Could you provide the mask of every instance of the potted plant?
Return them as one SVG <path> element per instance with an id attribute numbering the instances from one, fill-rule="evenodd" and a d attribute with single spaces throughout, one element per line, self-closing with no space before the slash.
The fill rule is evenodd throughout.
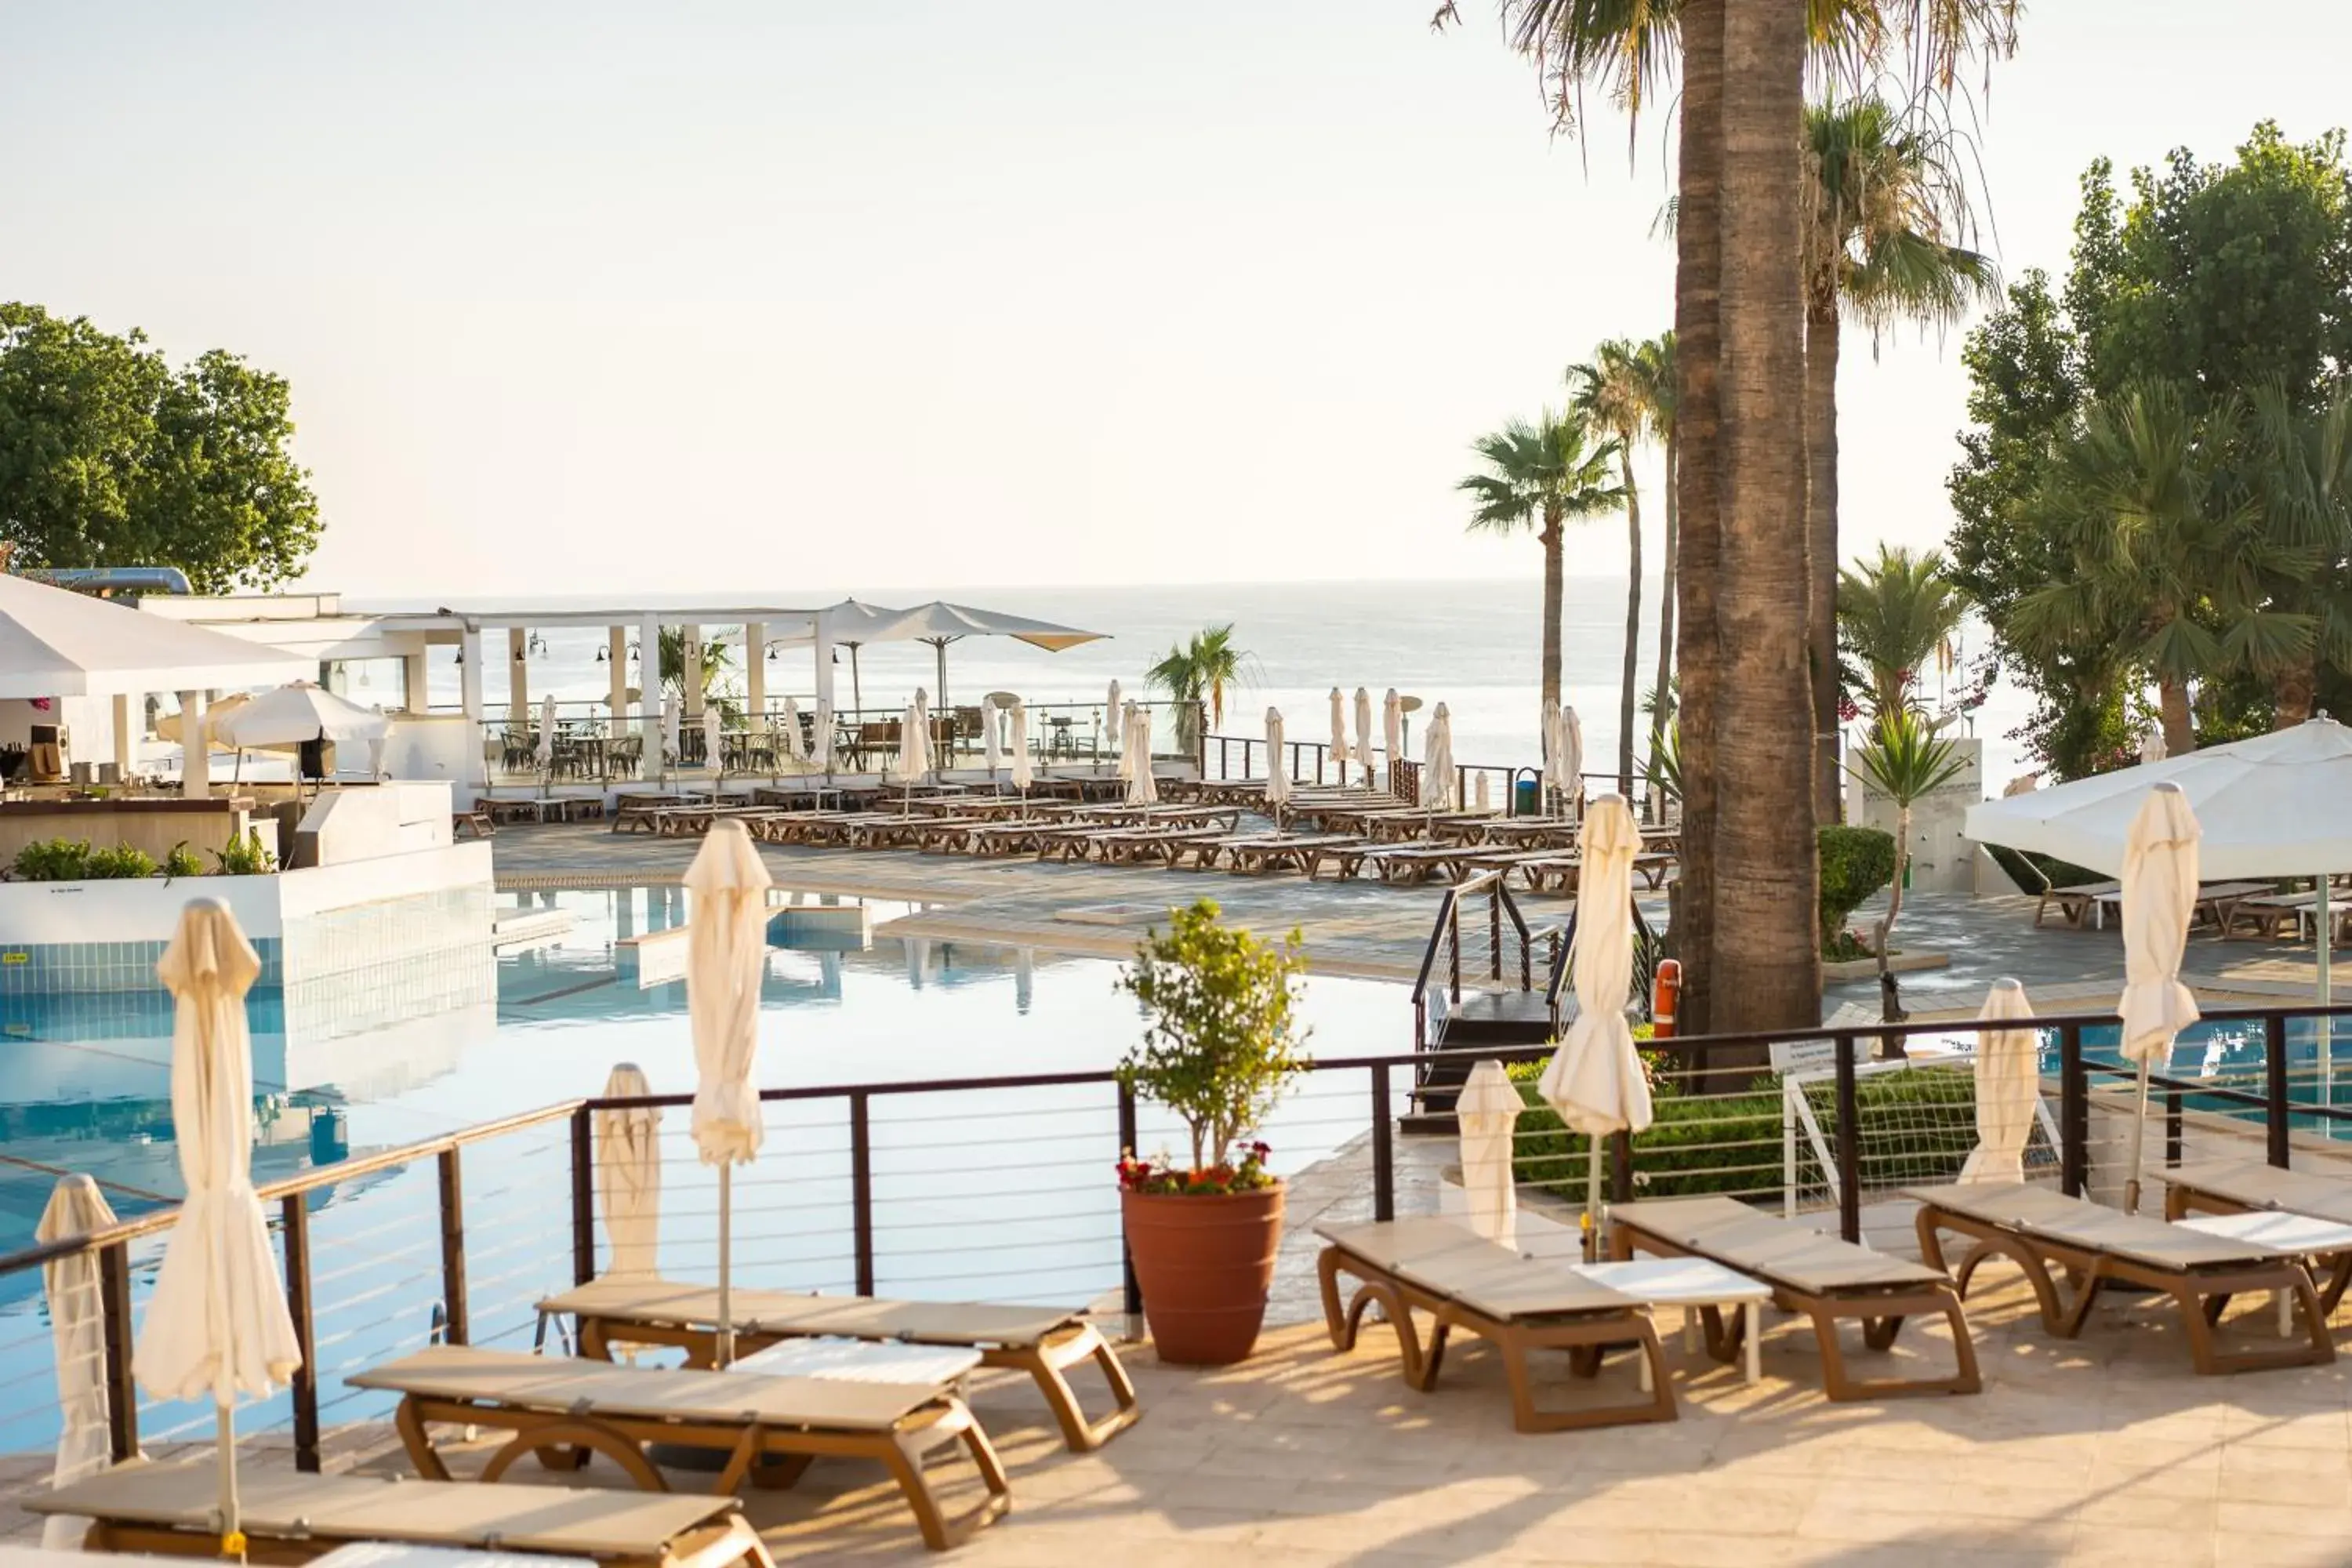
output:
<path id="1" fill-rule="evenodd" d="M 1292 1078 L 1310 1065 L 1299 1051 L 1295 981 L 1306 967 L 1296 930 L 1277 946 L 1221 921 L 1218 905 L 1203 899 L 1148 934 L 1118 984 L 1142 1005 L 1148 1030 L 1118 1069 L 1121 1085 L 1173 1110 L 1190 1131 L 1190 1165 L 1181 1166 L 1167 1153 L 1145 1161 L 1126 1151 L 1118 1167 L 1125 1233 L 1157 1353 L 1163 1362 L 1196 1365 L 1227 1365 L 1249 1355 L 1262 1322 L 1282 1230 L 1284 1184 L 1265 1169 L 1266 1145 L 1240 1141 L 1259 1127 Z"/>

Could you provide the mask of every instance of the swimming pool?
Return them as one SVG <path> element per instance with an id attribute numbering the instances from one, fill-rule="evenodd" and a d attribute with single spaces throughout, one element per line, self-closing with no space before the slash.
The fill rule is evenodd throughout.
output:
<path id="1" fill-rule="evenodd" d="M 288 1026 L 282 995 L 257 992 L 247 1004 L 255 1037 L 257 1180 L 412 1142 L 601 1089 L 616 1061 L 638 1064 L 656 1092 L 690 1092 L 695 1079 L 682 984 L 640 984 L 628 968 L 625 939 L 683 922 L 678 888 L 509 894 L 502 917 L 557 911 L 573 923 L 562 937 L 496 958 L 496 1000 L 334 1035 Z M 1108 1089 L 1091 1085 L 967 1094 L 877 1096 L 870 1123 L 877 1287 L 909 1294 L 1086 1302 L 1117 1287 L 1116 1122 Z M 865 947 L 823 937 L 770 949 L 762 997 L 759 1082 L 768 1089 L 1107 1069 L 1140 1033 L 1137 1005 L 1115 988 L 1118 963 L 981 944 L 877 938 Z M 0 1168 L 0 1250 L 27 1246 L 58 1168 L 97 1174 L 123 1215 L 173 1199 L 180 1189 L 168 1100 L 170 1006 L 160 992 L 0 1003 L 0 1130 L 15 1164 Z M 312 1194 L 309 1206 L 324 1422 L 372 1413 L 380 1402 L 340 1386 L 336 1375 L 425 1342 L 440 1294 L 436 1169 L 427 1159 Z M 540 1331 L 530 1303 L 571 1281 L 569 1125 L 560 1121 L 467 1149 L 462 1164 L 469 1302 L 474 1342 L 528 1343 Z M 736 1178 L 738 1279 L 772 1288 L 846 1288 L 851 1282 L 849 1135 L 841 1100 L 772 1103 L 761 1160 Z M 37 1272 L 0 1279 L 0 1451 L 40 1447 L 55 1422 Z M 1310 1052 L 1355 1056 L 1393 1047 L 1406 1037 L 1409 1012 L 1396 984 L 1310 975 L 1304 989 Z M 664 1113 L 661 1267 L 694 1276 L 712 1268 L 716 1197 L 713 1173 L 695 1161 L 680 1109 Z M 1268 1124 L 1277 1168 L 1289 1173 L 1325 1156 L 1365 1127 L 1362 1087 L 1307 1081 Z M 206 1412 L 142 1407 L 145 1437 L 202 1427 Z M 1146 1149 L 1179 1142 L 1175 1124 L 1145 1107 L 1137 1141 Z M 161 1245 L 134 1248 L 135 1287 L 143 1292 Z M 286 1417 L 283 1397 L 245 1417 L 247 1429 Z M 873 905 L 877 927 L 912 907 Z"/>

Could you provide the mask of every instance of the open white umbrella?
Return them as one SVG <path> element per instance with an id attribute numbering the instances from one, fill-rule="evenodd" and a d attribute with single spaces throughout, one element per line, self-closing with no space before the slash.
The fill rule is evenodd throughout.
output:
<path id="1" fill-rule="evenodd" d="M 1158 799 L 1151 752 L 1151 717 L 1148 709 L 1130 704 L 1129 744 L 1132 759 L 1128 778 L 1127 805 L 1144 805 L 1156 804 Z"/>
<path id="2" fill-rule="evenodd" d="M 228 746 L 247 750 L 295 746 L 320 741 L 337 742 L 362 742 L 388 735 L 392 722 L 386 715 L 361 706 L 310 682 L 300 681 L 254 695 L 231 708 L 226 700 L 206 715 L 205 728 L 213 738 Z"/>
<path id="3" fill-rule="evenodd" d="M 619 1279 L 656 1278 L 660 1189 L 659 1108 L 648 1105 L 597 1110 L 594 1120 L 594 1165 L 598 1201 L 611 1257 L 607 1276 Z M 644 1072 L 634 1063 L 618 1063 L 612 1068 L 600 1097 L 608 1100 L 648 1098 L 652 1091 Z"/>
<path id="4" fill-rule="evenodd" d="M 1460 1092 L 1456 1104 L 1462 1176 L 1471 1229 L 1486 1239 L 1507 1247 L 1516 1247 L 1515 1127 L 1524 1101 L 1500 1062 L 1490 1059 L 1475 1063 Z"/>
<path id="5" fill-rule="evenodd" d="M 1441 701 L 1434 708 L 1424 739 L 1424 755 L 1420 800 L 1429 813 L 1454 809 L 1457 802 L 1455 771 L 1452 757 L 1450 715 L 1447 705 Z"/>
<path id="6" fill-rule="evenodd" d="M 141 1385 L 161 1400 L 212 1399 L 215 1409 L 223 1555 L 241 1556 L 244 1549 L 236 1485 L 234 1403 L 239 1394 L 263 1397 L 289 1381 L 302 1358 L 251 1175 L 253 1080 L 245 998 L 262 964 L 226 905 L 207 898 L 188 902 L 156 972 L 175 1000 L 171 1094 L 176 1145 L 185 1192 L 134 1348 L 133 1370 Z"/>
<path id="7" fill-rule="evenodd" d="M 84 1250 L 56 1258 L 42 1265 L 45 1302 L 50 1326 L 61 1422 L 53 1472 L 53 1488 L 62 1488 L 106 1469 L 110 1454 L 102 1307 L 97 1251 Z M 93 1178 L 79 1173 L 60 1177 L 37 1224 L 34 1240 L 44 1247 L 114 1226 L 116 1217 Z M 52 1551 L 79 1548 L 90 1521 L 58 1515 L 45 1521 L 40 1543 Z"/>
<path id="8" fill-rule="evenodd" d="M 1291 796 L 1291 783 L 1286 755 L 1283 718 L 1278 710 L 1270 706 L 1265 712 L 1265 741 L 1269 758 L 1265 788 L 1265 802 L 1277 828 L 1281 823 L 1281 808 Z"/>
<path id="9" fill-rule="evenodd" d="M 1387 760 L 1391 794 L 1396 791 L 1396 764 L 1404 757 L 1403 732 L 1403 714 L 1401 695 L 1392 687 L 1385 691 L 1382 705 L 1383 742 Z"/>
<path id="10" fill-rule="evenodd" d="M 1570 963 L 1578 1012 L 1538 1083 L 1539 1092 L 1572 1131 L 1585 1134 L 1590 1142 L 1586 1226 L 1588 1246 L 1599 1247 L 1599 1193 L 1602 1139 L 1620 1131 L 1639 1132 L 1651 1125 L 1652 1098 L 1624 1013 L 1631 987 L 1633 961 L 1631 872 L 1641 842 L 1638 827 L 1623 797 L 1612 792 L 1594 799 L 1579 833 L 1582 858 Z"/>
<path id="11" fill-rule="evenodd" d="M 1337 783 L 1343 788 L 1347 781 L 1347 767 L 1349 752 L 1346 719 L 1345 700 L 1341 689 L 1335 686 L 1329 692 L 1330 756 L 1338 770 Z"/>
<path id="12" fill-rule="evenodd" d="M 706 767 L 723 775 L 723 748 L 722 714 L 717 706 L 707 706 L 702 713 L 700 724 Z"/>
<path id="13" fill-rule="evenodd" d="M 763 1118 L 754 1082 L 761 977 L 765 960 L 769 871 L 741 823 L 721 818 L 706 836 L 683 880 L 694 900 L 688 923 L 687 979 L 688 1012 L 698 1078 L 689 1128 L 702 1163 L 719 1167 L 719 1366 L 730 1364 L 733 1352 L 731 1302 L 731 1170 L 756 1158 L 763 1137 Z"/>
<path id="14" fill-rule="evenodd" d="M 1024 795 L 1034 784 L 1034 765 L 1029 744 L 1027 714 L 1024 702 L 1017 700 L 1010 706 L 1008 717 L 1011 759 L 1011 779 L 1014 788 Z"/>
<path id="15" fill-rule="evenodd" d="M 942 601 L 936 601 L 904 611 L 893 619 L 866 631 L 864 641 L 919 640 L 935 647 L 937 662 L 937 695 L 940 711 L 949 710 L 946 648 L 951 643 L 971 636 L 1005 637 L 1053 653 L 1105 637 L 1105 634 Z"/>
<path id="16" fill-rule="evenodd" d="M 800 711 L 795 699 L 787 695 L 782 703 L 781 721 L 782 751 L 787 759 L 797 763 L 803 760 L 806 753 L 803 740 Z"/>
<path id="17" fill-rule="evenodd" d="M 1373 721 L 1372 704 L 1368 689 L 1359 686 L 1354 696 L 1355 741 L 1353 749 L 1356 761 L 1364 771 L 1367 785 L 1371 781 L 1374 752 L 1372 730 Z"/>
<path id="18" fill-rule="evenodd" d="M 534 759 L 537 766 L 543 772 L 551 768 L 552 763 L 556 726 L 556 700 L 551 692 L 543 698 L 538 719 Z"/>
<path id="19" fill-rule="evenodd" d="M 1979 1142 L 1958 1176 L 1959 1183 L 2023 1181 L 2024 1153 L 2034 1121 L 2039 1090 L 2039 1035 L 2034 1029 L 2021 1027 L 1985 1031 L 1979 1037 L 1975 1055 L 1975 1118 Z M 1993 983 L 1979 1016 L 1980 1019 L 2025 1022 L 2034 1016 L 2021 984 L 2005 977 Z"/>
<path id="20" fill-rule="evenodd" d="M 2168 1071 L 2173 1041 L 2179 1030 L 2199 1020 L 2200 1010 L 2179 974 L 2200 881 L 2200 827 L 2179 785 L 2161 782 L 2152 789 L 2135 817 L 2127 837 L 2121 874 L 2121 910 L 2126 962 L 2126 984 L 2117 1007 L 2123 1020 L 2118 1052 L 2138 1067 L 2137 1105 L 2132 1124 L 2125 1211 L 2137 1212 L 2150 1076 L 2159 1059 Z"/>

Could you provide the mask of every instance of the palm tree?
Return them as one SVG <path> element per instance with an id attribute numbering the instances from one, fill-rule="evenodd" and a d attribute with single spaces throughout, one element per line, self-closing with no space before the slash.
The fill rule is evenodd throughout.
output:
<path id="1" fill-rule="evenodd" d="M 2280 578 L 2306 579 L 2318 565 L 2316 552 L 2275 539 L 2264 529 L 2261 502 L 2233 480 L 2231 463 L 2243 440 L 2244 411 L 2227 398 L 2201 419 L 2190 413 L 2178 387 L 2153 384 L 2133 387 L 2089 410 L 2076 434 L 2061 447 L 2052 474 L 2030 504 L 2061 523 L 2072 552 L 2074 571 L 2019 600 L 2011 632 L 2025 647 L 2080 646 L 2079 638 L 2105 638 L 2157 681 L 2167 752 L 2179 756 L 2195 749 L 2188 685 L 2239 668 L 2273 676 L 2306 655 L 2317 628 L 2313 614 L 2273 607 L 2272 585 Z"/>
<path id="2" fill-rule="evenodd" d="M 2317 665 L 2322 657 L 2337 668 L 2352 668 L 2352 391 L 2339 388 L 2317 409 L 2299 410 L 2280 385 L 2259 389 L 2252 405 L 2258 436 L 2256 484 L 2268 535 L 2316 563 L 2310 573 L 2266 584 L 2273 600 L 2310 614 L 2315 624 L 2309 646 L 2280 664 L 2273 679 L 2274 727 L 2283 728 L 2311 718 L 2316 700 Z"/>
<path id="3" fill-rule="evenodd" d="M 1474 497 L 1469 530 L 1508 533 L 1533 527 L 1545 552 L 1542 651 L 1542 694 L 1547 703 L 1560 700 L 1560 633 L 1564 524 L 1612 510 L 1624 497 L 1609 475 L 1619 447 L 1612 439 L 1593 443 L 1581 416 L 1545 411 L 1537 424 L 1517 419 L 1472 444 L 1486 468 L 1460 480 L 1455 488 Z"/>
<path id="4" fill-rule="evenodd" d="M 1178 723 L 1180 745 L 1198 726 L 1198 713 L 1204 704 L 1213 723 L 1222 724 L 1226 687 L 1239 683 L 1252 657 L 1233 644 L 1234 625 L 1228 623 L 1202 628 L 1184 643 L 1171 645 L 1168 654 L 1146 671 L 1147 688 L 1166 689 L 1176 701 L 1190 705 L 1189 713 L 1180 710 Z"/>
<path id="5" fill-rule="evenodd" d="M 1923 668 L 1958 628 L 1966 613 L 1966 601 L 1947 574 L 1943 557 L 1934 551 L 1922 554 L 1881 544 L 1876 561 L 1860 563 L 1838 575 L 1835 606 L 1840 647 L 1861 662 L 1870 689 L 1871 710 L 1875 717 L 1916 707 L 1911 694 Z"/>
<path id="6" fill-rule="evenodd" d="M 1643 355 L 1650 372 L 1649 393 L 1653 429 L 1663 445 L 1664 466 L 1662 588 L 1655 692 L 1671 693 L 1673 686 L 1678 534 L 1678 449 L 1676 426 L 1678 375 L 1675 332 L 1670 329 L 1643 346 Z M 1651 745 L 1654 750 L 1661 743 L 1671 708 L 1670 702 L 1652 705 Z"/>
<path id="7" fill-rule="evenodd" d="M 1908 866 L 1911 813 L 1916 802 L 1955 780 L 1967 765 L 1950 742 L 1937 737 L 1931 725 L 1907 707 L 1898 704 L 1878 711 L 1869 739 L 1857 752 L 1853 770 L 1869 786 L 1888 798 L 1895 806 L 1895 868 L 1887 912 L 1876 930 L 1876 958 L 1883 989 L 1888 973 L 1889 942 L 1899 916 Z M 1894 994 L 1890 987 L 1885 991 L 1891 1010 Z"/>
<path id="8" fill-rule="evenodd" d="M 680 626 L 665 625 L 659 628 L 659 678 L 664 689 L 680 700 L 687 694 L 684 675 L 688 661 L 685 630 Z M 712 696 L 732 665 L 732 655 L 727 644 L 714 637 L 699 643 L 699 676 L 696 693 L 706 698 Z"/>
<path id="9" fill-rule="evenodd" d="M 1619 733 L 1619 790 L 1630 796 L 1633 783 L 1643 576 L 1643 542 L 1639 493 L 1633 468 L 1633 448 L 1657 433 L 1657 406 L 1661 373 L 1655 344 L 1618 338 L 1599 343 L 1590 362 L 1570 366 L 1567 374 L 1573 406 L 1595 425 L 1611 432 L 1617 448 L 1629 532 L 1629 574 Z"/>
<path id="10" fill-rule="evenodd" d="M 1809 478 L 1806 521 L 1810 571 L 1808 644 L 1814 681 L 1816 811 L 1825 822 L 1836 820 L 1840 785 L 1836 665 L 1839 637 L 1838 451 L 1836 390 L 1843 315 L 1851 314 L 1875 332 L 1905 321 L 1941 326 L 1957 321 L 1971 301 L 1998 292 L 1998 271 L 1987 257 L 1947 240 L 1971 229 L 1971 206 L 1950 138 L 1903 115 L 1876 96 L 1809 107 L 1804 119 L 1807 164 L 1805 415 Z"/>

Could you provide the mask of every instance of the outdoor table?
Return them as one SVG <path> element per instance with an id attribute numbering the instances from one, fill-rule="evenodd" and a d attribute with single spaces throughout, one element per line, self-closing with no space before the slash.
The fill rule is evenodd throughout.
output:
<path id="1" fill-rule="evenodd" d="M 2182 1227 L 2227 1239 L 2261 1245 L 2310 1258 L 2327 1258 L 2352 1253 L 2352 1226 L 2280 1211 L 2249 1211 L 2236 1214 L 2200 1215 L 2172 1222 Z M 2279 1331 L 2282 1338 L 2294 1337 L 2294 1296 L 2281 1291 L 2278 1298 Z"/>
<path id="2" fill-rule="evenodd" d="M 1760 1308 L 1773 1297 L 1770 1287 L 1710 1261 L 1694 1258 L 1662 1258 L 1574 1265 L 1575 1271 L 1653 1308 L 1672 1305 L 1683 1308 L 1686 1349 L 1696 1338 L 1695 1309 L 1738 1306 L 1744 1314 L 1745 1381 L 1752 1384 L 1760 1379 Z M 1650 1386 L 1647 1359 L 1643 1358 L 1643 1388 Z"/>

